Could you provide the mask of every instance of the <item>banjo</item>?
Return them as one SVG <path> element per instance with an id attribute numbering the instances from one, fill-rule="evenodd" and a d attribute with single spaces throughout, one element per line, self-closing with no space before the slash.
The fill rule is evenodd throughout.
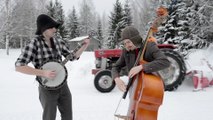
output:
<path id="1" fill-rule="evenodd" d="M 45 70 L 54 70 L 56 73 L 56 75 L 54 79 L 44 78 L 46 77 L 37 76 L 37 81 L 38 81 L 40 85 L 49 90 L 55 90 L 63 86 L 66 81 L 68 73 L 66 68 L 65 65 L 70 59 L 71 61 L 75 59 L 75 53 L 86 43 L 82 42 L 81 44 L 77 44 L 79 45 L 68 55 L 66 57 L 62 62 L 55 60 L 45 62 L 40 68 L 40 69 Z M 86 37 L 81 37 L 81 41 L 82 40 L 88 38 L 88 36 L 84 36 Z M 80 39 L 78 40 L 79 42 L 80 40 Z"/>

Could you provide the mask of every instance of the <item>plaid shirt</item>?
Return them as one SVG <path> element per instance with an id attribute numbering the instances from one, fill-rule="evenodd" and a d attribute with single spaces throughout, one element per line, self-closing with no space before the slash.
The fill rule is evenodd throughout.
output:
<path id="1" fill-rule="evenodd" d="M 56 50 L 56 52 L 54 52 L 52 48 L 49 47 L 45 41 L 40 37 L 42 39 L 38 39 L 38 37 L 37 37 L 31 41 L 25 48 L 15 63 L 15 66 L 24 66 L 31 62 L 35 66 L 33 67 L 38 68 L 42 66 L 45 62 L 53 60 L 62 61 L 62 56 L 66 57 L 68 55 L 71 53 L 69 49 L 66 45 L 64 41 L 60 40 L 61 41 L 54 39 L 53 39 Z M 43 52 L 43 57 L 42 54 L 42 50 Z M 75 56 L 72 57 L 75 58 Z M 39 41 L 40 40 L 42 41 Z"/>

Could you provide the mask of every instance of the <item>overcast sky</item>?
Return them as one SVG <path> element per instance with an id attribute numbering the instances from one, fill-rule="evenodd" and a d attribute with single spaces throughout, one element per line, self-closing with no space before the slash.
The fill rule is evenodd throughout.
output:
<path id="1" fill-rule="evenodd" d="M 97 12 L 101 14 L 104 12 L 107 14 L 111 12 L 113 8 L 114 3 L 115 5 L 116 0 L 92 0 L 94 5 Z M 71 10 L 72 10 L 73 5 L 76 9 L 78 12 L 80 4 L 82 0 L 61 0 L 63 6 L 63 10 L 64 8 L 66 15 L 68 11 Z M 126 0 L 118 0 L 123 3 L 125 2 L 122 2 Z"/>

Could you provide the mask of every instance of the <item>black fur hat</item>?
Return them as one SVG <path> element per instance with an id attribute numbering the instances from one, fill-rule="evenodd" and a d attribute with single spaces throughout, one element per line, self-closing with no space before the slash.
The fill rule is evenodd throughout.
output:
<path id="1" fill-rule="evenodd" d="M 43 14 L 42 14 L 38 16 L 37 19 L 36 24 L 37 22 L 37 30 L 35 34 L 37 35 L 41 35 L 44 31 L 50 28 L 51 28 L 55 27 L 56 29 L 62 24 L 58 22 L 54 20 L 54 19 L 47 15 Z"/>

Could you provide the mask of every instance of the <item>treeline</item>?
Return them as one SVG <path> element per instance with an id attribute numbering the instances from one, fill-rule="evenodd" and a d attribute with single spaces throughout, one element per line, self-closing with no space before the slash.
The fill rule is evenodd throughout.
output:
<path id="1" fill-rule="evenodd" d="M 33 38 L 36 28 L 36 18 L 40 13 L 45 13 L 51 16 L 57 20 L 63 22 L 63 26 L 60 27 L 57 34 L 58 37 L 66 41 L 76 37 L 85 35 L 92 34 L 94 39 L 98 41 L 100 48 L 114 48 L 118 47 L 121 32 L 124 27 L 128 25 L 134 25 L 141 33 L 142 37 L 145 37 L 147 31 L 156 15 L 155 12 L 158 7 L 162 5 L 169 9 L 169 18 L 159 29 L 159 31 L 156 37 L 159 43 L 163 43 L 176 44 L 181 46 L 182 51 L 193 48 L 202 48 L 209 45 L 212 41 L 213 35 L 213 0 L 163 0 L 159 1 L 153 0 L 125 0 L 123 3 L 117 0 L 112 4 L 113 8 L 109 14 L 103 13 L 101 14 L 96 11 L 93 2 L 89 0 L 81 0 L 77 10 L 75 6 L 71 6 L 70 11 L 66 15 L 60 0 L 48 1 L 50 0 L 1 0 L 0 3 L 0 25 L 0 49 L 7 49 L 9 55 L 9 48 L 22 48 L 29 41 Z"/>
<path id="2" fill-rule="evenodd" d="M 93 34 L 93 37 L 100 42 L 101 47 L 109 45 L 107 41 L 115 38 L 114 36 L 115 34 L 119 36 L 119 33 L 124 26 L 131 23 L 130 6 L 128 0 L 126 0 L 124 5 L 118 0 L 114 3 L 114 8 L 109 16 L 103 13 L 102 17 L 95 11 L 95 7 L 91 1 L 86 0 L 82 0 L 78 12 L 74 6 L 71 7 L 71 11 L 66 16 L 61 1 L 57 0 L 53 1 L 43 0 L 2 0 L 0 8 L 1 12 L 0 13 L 0 18 L 2 22 L 0 24 L 0 48 L 4 49 L 15 48 L 21 48 L 34 37 L 36 29 L 36 19 L 39 14 L 44 13 L 48 14 L 54 18 L 58 21 L 63 22 L 63 25 L 59 29 L 56 36 L 64 40 L 69 40 L 76 37 L 91 34 Z M 115 30 L 120 31 L 115 33 Z M 117 24 L 118 24 L 119 22 L 119 28 Z"/>

